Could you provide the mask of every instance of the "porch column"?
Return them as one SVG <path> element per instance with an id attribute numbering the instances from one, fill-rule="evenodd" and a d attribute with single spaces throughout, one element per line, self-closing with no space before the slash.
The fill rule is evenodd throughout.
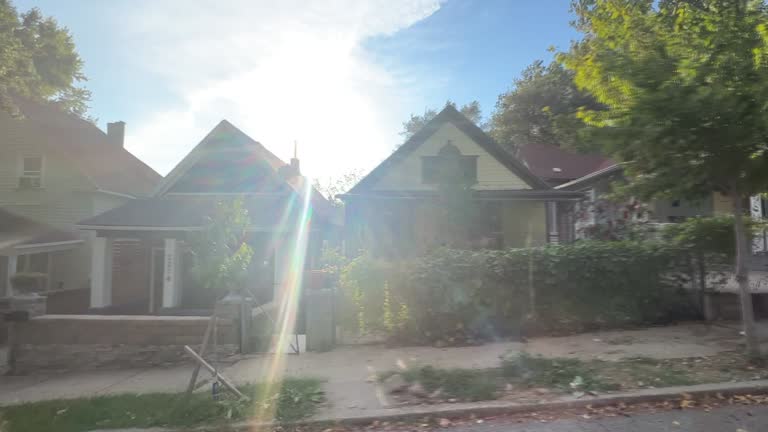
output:
<path id="1" fill-rule="evenodd" d="M 91 265 L 91 280 L 90 303 L 90 308 L 103 308 L 112 305 L 112 267 L 113 261 L 112 257 L 113 251 L 113 242 L 111 238 L 101 237 L 94 237 L 92 242 Z"/>
<path id="2" fill-rule="evenodd" d="M 13 295 L 13 291 L 11 281 L 16 272 L 18 259 L 18 255 L 11 255 L 7 257 L 7 266 L 5 286 L 5 291 L 4 296 L 9 297 Z"/>
<path id="3" fill-rule="evenodd" d="M 181 297 L 180 274 L 179 267 L 181 266 L 178 241 L 173 238 L 168 238 L 164 240 L 164 270 L 163 281 L 162 308 L 174 308 L 180 306 Z"/>
<path id="4" fill-rule="evenodd" d="M 277 242 L 274 253 L 274 277 L 273 298 L 273 302 L 278 302 L 282 300 L 281 295 L 283 292 L 283 287 L 287 278 L 288 261 L 288 257 L 284 256 L 289 252 L 289 243 L 286 238 L 283 238 L 281 242 Z"/>
<path id="5" fill-rule="evenodd" d="M 557 202 L 549 201 L 550 202 L 545 202 L 545 204 L 547 215 L 546 219 L 547 221 L 547 243 L 558 244 L 560 239 L 559 236 L 558 215 L 557 212 Z"/>

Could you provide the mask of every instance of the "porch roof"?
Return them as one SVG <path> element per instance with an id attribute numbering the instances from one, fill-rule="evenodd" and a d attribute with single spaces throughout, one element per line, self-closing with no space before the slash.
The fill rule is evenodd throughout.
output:
<path id="1" fill-rule="evenodd" d="M 101 230 L 168 231 L 195 231 L 207 224 L 209 216 L 213 214 L 216 204 L 223 197 L 216 195 L 195 195 L 185 196 L 172 195 L 156 198 L 131 200 L 124 205 L 78 223 L 80 229 Z M 292 227 L 287 228 L 282 225 L 295 223 L 301 215 L 302 207 L 301 202 L 290 197 L 297 195 L 275 195 L 247 196 L 244 203 L 251 220 L 250 231 L 275 231 L 286 230 L 290 231 Z M 334 224 L 332 216 L 310 204 L 315 222 Z"/>
<path id="2" fill-rule="evenodd" d="M 546 190 L 483 190 L 473 191 L 473 198 L 479 200 L 528 200 L 551 201 L 562 201 L 577 200 L 583 198 L 583 192 L 548 189 Z M 368 191 L 364 193 L 350 193 L 339 196 L 344 200 L 353 199 L 421 199 L 437 197 L 439 192 L 433 191 Z"/>
<path id="3" fill-rule="evenodd" d="M 33 253 L 71 249 L 84 242 L 77 233 L 70 231 L 55 228 L 5 210 L 0 209 L 0 255 L 21 255 Z"/>

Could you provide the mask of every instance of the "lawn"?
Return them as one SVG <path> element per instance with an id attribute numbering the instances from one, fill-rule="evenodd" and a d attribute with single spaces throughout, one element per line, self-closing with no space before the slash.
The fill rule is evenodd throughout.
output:
<path id="1" fill-rule="evenodd" d="M 661 360 L 644 357 L 612 361 L 536 357 L 524 354 L 504 359 L 499 368 L 485 369 L 442 369 L 429 366 L 401 371 L 403 378 L 410 384 L 420 384 L 419 392 L 416 396 L 408 389 L 393 396 L 402 403 L 444 402 L 489 400 L 503 398 L 508 399 L 549 396 L 568 394 L 581 395 L 630 390 L 644 388 L 653 388 L 733 381 L 744 381 L 768 378 L 768 370 L 752 366 L 738 353 L 723 353 L 716 356 L 699 358 Z M 380 376 L 383 380 L 396 372 L 389 372 Z"/>
<path id="2" fill-rule="evenodd" d="M 241 402 L 223 397 L 214 401 L 210 393 L 195 393 L 187 400 L 183 394 L 162 393 L 137 395 L 131 394 L 75 399 L 45 401 L 0 408 L 0 431 L 7 432 L 37 431 L 75 432 L 96 429 L 165 427 L 186 427 L 242 420 L 253 418 L 256 413 L 264 413 L 263 420 L 289 421 L 302 419 L 312 415 L 323 398 L 319 380 L 309 379 L 287 379 L 269 390 L 263 385 L 249 385 L 241 387 L 241 391 L 251 398 L 251 402 Z"/>

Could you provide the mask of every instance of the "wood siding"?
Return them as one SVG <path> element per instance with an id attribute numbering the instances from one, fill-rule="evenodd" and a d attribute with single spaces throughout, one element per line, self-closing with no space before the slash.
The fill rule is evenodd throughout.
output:
<path id="1" fill-rule="evenodd" d="M 511 190 L 530 189 L 529 185 L 513 173 L 500 162 L 451 123 L 445 123 L 430 137 L 420 146 L 386 173 L 372 189 L 377 190 L 433 190 L 436 186 L 422 183 L 422 156 L 436 156 L 441 148 L 450 140 L 465 156 L 478 156 L 477 165 L 477 183 L 473 188 L 477 190 Z"/>

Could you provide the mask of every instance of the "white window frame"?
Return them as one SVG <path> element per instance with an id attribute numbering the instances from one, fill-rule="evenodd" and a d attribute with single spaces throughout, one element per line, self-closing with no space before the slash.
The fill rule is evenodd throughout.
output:
<path id="1" fill-rule="evenodd" d="M 21 154 L 18 160 L 18 180 L 17 187 L 21 189 L 35 189 L 44 187 L 46 164 L 44 155 L 40 154 Z M 40 158 L 40 171 L 35 176 L 35 171 L 26 171 L 24 165 L 26 159 L 30 159 L 34 158 Z M 25 187 L 20 184 L 22 178 L 39 178 L 39 186 L 33 186 Z"/>

